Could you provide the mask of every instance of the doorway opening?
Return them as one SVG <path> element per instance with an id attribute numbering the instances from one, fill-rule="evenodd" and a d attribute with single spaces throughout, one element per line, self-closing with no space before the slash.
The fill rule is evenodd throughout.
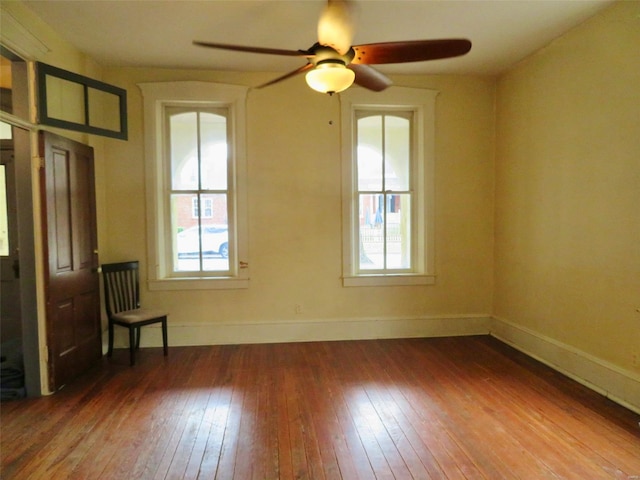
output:
<path id="1" fill-rule="evenodd" d="M 36 282 L 36 256 L 32 156 L 31 140 L 32 136 L 29 109 L 30 92 L 27 61 L 0 45 L 0 108 L 2 115 L 0 126 L 1 179 L 0 204 L 0 355 L 5 361 L 0 363 L 0 386 L 3 400 L 25 396 L 38 396 L 42 394 L 38 305 Z"/>

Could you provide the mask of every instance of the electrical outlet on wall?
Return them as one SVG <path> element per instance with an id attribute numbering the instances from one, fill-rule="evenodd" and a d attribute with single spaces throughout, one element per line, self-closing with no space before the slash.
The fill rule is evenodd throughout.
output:
<path id="1" fill-rule="evenodd" d="M 303 313 L 303 306 L 300 304 L 295 304 L 295 305 L 294 309 L 296 314 L 300 314 Z"/>

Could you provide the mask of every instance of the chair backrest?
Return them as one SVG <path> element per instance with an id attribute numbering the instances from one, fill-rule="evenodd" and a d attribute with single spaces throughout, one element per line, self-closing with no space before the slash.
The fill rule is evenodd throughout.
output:
<path id="1" fill-rule="evenodd" d="M 106 311 L 108 316 L 129 310 L 140 308 L 139 293 L 139 261 L 130 261 L 110 264 L 103 264 L 101 268 L 103 275 L 103 279 Z"/>

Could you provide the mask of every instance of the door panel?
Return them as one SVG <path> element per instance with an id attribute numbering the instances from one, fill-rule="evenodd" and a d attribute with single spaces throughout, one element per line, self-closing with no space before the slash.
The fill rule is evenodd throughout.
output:
<path id="1" fill-rule="evenodd" d="M 72 267 L 71 248 L 72 239 L 71 238 L 72 228 L 70 206 L 70 197 L 69 172 L 72 160 L 65 150 L 52 146 L 51 153 L 51 168 L 47 172 L 47 207 L 53 230 L 49 232 L 49 249 L 50 260 L 55 260 L 55 266 L 50 273 L 57 274 L 70 271 Z"/>
<path id="2" fill-rule="evenodd" d="M 91 147 L 45 132 L 40 132 L 41 155 L 45 160 L 42 179 L 44 207 L 43 212 L 43 222 L 48 241 L 45 247 L 46 267 L 47 327 L 47 340 L 49 351 L 49 367 L 50 389 L 57 390 L 94 365 L 102 355 L 97 246 L 93 152 Z"/>
<path id="3" fill-rule="evenodd" d="M 75 348 L 75 338 L 73 313 L 74 309 L 73 303 L 71 299 L 65 299 L 52 308 L 53 317 L 52 315 L 54 333 L 56 340 L 55 344 L 60 357 L 65 356 Z"/>

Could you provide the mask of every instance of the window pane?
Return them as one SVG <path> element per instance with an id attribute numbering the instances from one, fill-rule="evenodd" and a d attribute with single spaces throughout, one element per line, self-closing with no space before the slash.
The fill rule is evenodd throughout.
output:
<path id="1" fill-rule="evenodd" d="M 385 141 L 384 145 L 385 149 L 385 190 L 405 191 L 409 190 L 409 169 L 410 147 L 410 123 L 408 119 L 394 116 L 385 116 Z"/>
<path id="2" fill-rule="evenodd" d="M 227 186 L 227 126 L 225 116 L 202 112 L 200 122 L 202 148 L 201 153 L 201 188 L 207 190 L 226 190 Z"/>
<path id="3" fill-rule="evenodd" d="M 371 117 L 360 118 L 357 122 L 357 140 L 358 190 L 363 191 L 382 191 L 382 164 L 383 160 L 382 155 L 383 148 L 382 137 L 382 116 L 369 116 Z"/>
<path id="4" fill-rule="evenodd" d="M 172 190 L 197 190 L 199 185 L 198 176 L 197 112 L 189 112 L 185 113 L 175 114 L 170 116 L 170 144 L 171 166 Z"/>
<path id="5" fill-rule="evenodd" d="M 411 201 L 410 194 L 405 194 L 397 195 L 387 195 L 386 206 L 387 206 L 386 221 L 386 239 L 387 243 L 386 254 L 386 268 L 393 269 L 406 269 L 411 267 Z"/>
<path id="6" fill-rule="evenodd" d="M 171 199 L 171 207 L 173 223 L 172 237 L 174 256 L 174 270 L 186 272 L 209 271 L 229 271 L 229 241 L 227 211 L 227 194 L 172 194 Z M 201 217 L 193 217 L 194 209 L 198 211 Z"/>
<path id="7" fill-rule="evenodd" d="M 384 241 L 385 237 L 384 232 L 384 196 L 377 194 L 359 194 L 359 215 L 360 219 L 359 230 L 359 270 L 378 270 L 384 268 Z"/>
<path id="8" fill-rule="evenodd" d="M 394 194 L 390 195 L 378 194 L 359 194 L 359 225 L 358 229 L 359 241 L 359 270 L 380 270 L 387 269 L 398 270 L 411 268 L 411 194 Z"/>
<path id="9" fill-rule="evenodd" d="M 8 220 L 6 177 L 5 165 L 0 165 L 0 256 L 9 256 L 9 243 Z"/>

